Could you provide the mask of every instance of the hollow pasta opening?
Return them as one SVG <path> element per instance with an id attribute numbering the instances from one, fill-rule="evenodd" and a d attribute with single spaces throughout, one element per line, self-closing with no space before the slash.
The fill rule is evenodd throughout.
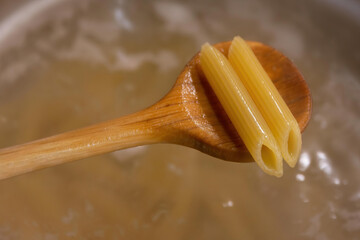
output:
<path id="1" fill-rule="evenodd" d="M 264 145 L 262 145 L 261 152 L 261 156 L 262 160 L 266 166 L 270 169 L 272 169 L 276 170 L 277 166 L 276 161 L 277 163 L 277 159 L 275 153 L 268 147 Z"/>
<path id="2" fill-rule="evenodd" d="M 292 130 L 291 129 L 288 137 L 288 152 L 291 158 L 292 158 L 297 155 L 298 148 L 298 144 L 296 135 L 294 131 Z"/>

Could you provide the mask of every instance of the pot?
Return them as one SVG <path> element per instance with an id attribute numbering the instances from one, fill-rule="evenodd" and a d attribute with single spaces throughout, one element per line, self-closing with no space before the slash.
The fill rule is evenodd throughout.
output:
<path id="1" fill-rule="evenodd" d="M 107 120 L 140 110 L 156 102 L 169 91 L 186 62 L 198 51 L 204 42 L 214 43 L 231 39 L 236 35 L 273 46 L 292 59 L 306 79 L 312 92 L 313 104 L 312 118 L 303 135 L 303 149 L 296 168 L 285 167 L 283 177 L 278 179 L 264 174 L 254 163 L 228 163 L 185 147 L 165 144 L 140 147 L 106 154 L 0 181 L 0 239 L 337 239 L 356 239 L 360 234 L 360 148 L 360 70 L 358 65 L 360 61 L 360 4 L 354 0 L 254 1 L 204 1 L 145 1 L 45 0 L 21 1 L 1 0 L 0 5 L 0 147 L 7 147 Z"/>

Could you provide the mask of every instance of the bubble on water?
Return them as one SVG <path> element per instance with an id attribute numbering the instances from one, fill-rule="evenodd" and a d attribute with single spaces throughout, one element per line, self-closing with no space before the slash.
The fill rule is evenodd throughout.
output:
<path id="1" fill-rule="evenodd" d="M 296 180 L 301 182 L 305 181 L 305 176 L 302 174 L 297 174 L 296 176 Z"/>
<path id="2" fill-rule="evenodd" d="M 226 208 L 233 207 L 234 205 L 233 201 L 231 200 L 229 200 L 223 203 L 222 204 L 223 207 Z"/>
<path id="3" fill-rule="evenodd" d="M 304 152 L 302 153 L 301 153 L 298 165 L 298 167 L 300 171 L 306 171 L 310 165 L 311 163 L 311 161 L 310 156 L 308 152 Z"/>
<path id="4" fill-rule="evenodd" d="M 330 162 L 326 155 L 323 151 L 319 151 L 315 154 L 317 155 L 317 160 L 319 169 L 325 173 L 325 174 L 330 175 L 332 174 L 332 167 Z"/>

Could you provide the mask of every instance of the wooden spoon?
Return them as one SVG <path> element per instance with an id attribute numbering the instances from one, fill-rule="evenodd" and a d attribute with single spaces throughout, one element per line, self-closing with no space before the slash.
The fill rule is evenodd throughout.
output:
<path id="1" fill-rule="evenodd" d="M 24 144 L 10 147 L 0 150 L 0 179 L 6 178 L 35 170 L 92 156 L 113 151 L 147 144 L 164 143 L 172 143 L 195 148 L 205 153 L 225 160 L 239 162 L 247 162 L 252 160 L 244 145 L 206 80 L 200 67 L 199 58 L 199 52 L 188 63 L 178 77 L 171 91 L 162 99 L 154 105 L 142 111 L 126 116 L 80 129 Z M 302 132 L 306 126 L 311 116 L 311 98 L 307 84 L 300 73 L 290 60 L 277 50 L 258 42 L 248 42 L 299 123 Z M 231 42 L 225 42 L 214 45 L 227 56 Z"/>

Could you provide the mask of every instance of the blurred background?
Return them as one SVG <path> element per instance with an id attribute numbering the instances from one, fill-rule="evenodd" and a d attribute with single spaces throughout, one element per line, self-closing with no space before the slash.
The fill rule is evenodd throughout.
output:
<path id="1" fill-rule="evenodd" d="M 138 111 L 156 102 L 169 91 L 186 62 L 195 54 L 206 41 L 213 43 L 230 40 L 236 35 L 273 46 L 294 61 L 308 82 L 313 97 L 313 116 L 303 135 L 303 151 L 295 169 L 285 166 L 283 178 L 268 177 L 253 163 L 241 164 L 222 161 L 185 147 L 170 145 L 145 146 L 94 157 L 0 181 L 0 239 L 229 239 L 314 239 L 318 240 L 345 239 L 353 240 L 360 239 L 360 72 L 360 2 L 356 0 L 305 0 L 301 1 L 273 0 L 178 1 L 102 0 L 32 0 L 0 0 L 0 148 L 48 136 Z"/>

